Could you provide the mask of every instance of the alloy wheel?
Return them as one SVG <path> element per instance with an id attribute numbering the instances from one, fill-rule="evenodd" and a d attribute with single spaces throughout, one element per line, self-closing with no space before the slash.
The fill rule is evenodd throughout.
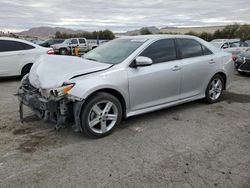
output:
<path id="1" fill-rule="evenodd" d="M 223 85 L 222 81 L 218 78 L 216 78 L 211 82 L 209 90 L 209 95 L 210 99 L 214 101 L 218 99 L 219 98 L 221 94 L 223 89 Z"/>
<path id="2" fill-rule="evenodd" d="M 103 100 L 93 105 L 88 115 L 88 123 L 89 127 L 93 132 L 98 133 L 105 133 L 111 130 L 115 125 L 117 121 L 118 117 L 118 110 L 116 105 L 112 102 L 107 100 Z"/>

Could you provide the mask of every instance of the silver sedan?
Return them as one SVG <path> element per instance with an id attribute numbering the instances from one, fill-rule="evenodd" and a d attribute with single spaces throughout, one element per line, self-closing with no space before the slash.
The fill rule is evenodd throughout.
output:
<path id="1" fill-rule="evenodd" d="M 119 124 L 122 118 L 128 117 L 157 110 L 191 101 L 204 98 L 206 102 L 211 103 L 217 102 L 220 98 L 223 91 L 231 85 L 234 65 L 231 55 L 218 49 L 212 45 L 197 37 L 182 35 L 147 35 L 143 36 L 127 37 L 117 39 L 104 44 L 86 54 L 83 58 L 55 56 L 42 56 L 33 66 L 29 75 L 23 78 L 21 87 L 19 89 L 19 99 L 21 103 L 20 109 L 23 103 L 28 106 L 36 112 L 40 118 L 47 119 L 52 119 L 57 122 L 56 127 L 58 130 L 64 124 L 67 119 L 74 119 L 75 124 L 74 129 L 82 132 L 91 137 L 102 137 L 111 133 Z"/>

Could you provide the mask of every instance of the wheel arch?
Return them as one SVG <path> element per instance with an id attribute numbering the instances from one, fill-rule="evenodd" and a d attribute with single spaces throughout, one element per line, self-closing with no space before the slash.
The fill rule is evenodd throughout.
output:
<path id="1" fill-rule="evenodd" d="M 26 68 L 30 66 L 30 69 L 34 63 L 30 62 L 31 63 L 27 63 L 22 67 L 20 75 L 23 76 L 24 76 L 25 67 Z"/>
<path id="2" fill-rule="evenodd" d="M 227 78 L 226 74 L 223 72 L 218 72 L 214 75 L 220 75 L 223 79 L 224 82 L 223 89 L 226 90 Z"/>
<path id="3" fill-rule="evenodd" d="M 97 93 L 99 92 L 103 92 L 108 93 L 114 96 L 118 99 L 121 104 L 122 108 L 122 117 L 125 118 L 126 118 L 126 112 L 127 106 L 124 96 L 118 91 L 112 88 L 101 88 L 103 89 L 99 89 L 94 91 L 87 96 L 85 100 L 87 100 L 93 96 Z"/>

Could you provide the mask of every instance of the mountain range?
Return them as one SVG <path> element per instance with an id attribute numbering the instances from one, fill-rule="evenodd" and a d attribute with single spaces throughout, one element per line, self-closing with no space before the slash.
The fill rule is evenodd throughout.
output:
<path id="1" fill-rule="evenodd" d="M 20 32 L 15 34 L 19 36 L 25 36 L 43 38 L 47 38 L 55 36 L 55 33 L 58 31 L 62 33 L 69 33 L 74 34 L 83 32 L 87 32 L 83 30 L 75 30 L 67 28 L 57 27 L 36 27 L 25 31 Z M 188 32 L 193 31 L 200 33 L 204 31 L 209 32 L 207 33 L 212 33 L 218 29 L 222 29 L 226 26 L 216 26 L 196 27 L 166 27 L 160 28 L 160 29 L 154 26 L 147 27 L 152 34 L 159 34 L 160 32 L 165 33 L 178 33 L 183 34 Z M 133 30 L 121 33 L 116 33 L 117 36 L 128 35 L 136 35 L 140 34 L 140 31 L 142 28 L 134 30 Z"/>
<path id="2" fill-rule="evenodd" d="M 27 36 L 43 38 L 54 36 L 57 31 L 61 32 L 62 33 L 69 33 L 73 34 L 77 33 L 86 32 L 83 30 L 75 30 L 66 28 L 58 27 L 36 27 L 28 30 L 17 33 L 16 34 L 20 36 Z"/>

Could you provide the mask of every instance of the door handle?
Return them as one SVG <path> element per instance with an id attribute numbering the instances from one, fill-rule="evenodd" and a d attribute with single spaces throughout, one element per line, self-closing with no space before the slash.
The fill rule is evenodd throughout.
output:
<path id="1" fill-rule="evenodd" d="M 181 67 L 177 65 L 176 65 L 170 70 L 175 71 L 181 70 Z"/>
<path id="2" fill-rule="evenodd" d="M 216 63 L 212 58 L 209 62 L 209 64 L 213 64 Z"/>

